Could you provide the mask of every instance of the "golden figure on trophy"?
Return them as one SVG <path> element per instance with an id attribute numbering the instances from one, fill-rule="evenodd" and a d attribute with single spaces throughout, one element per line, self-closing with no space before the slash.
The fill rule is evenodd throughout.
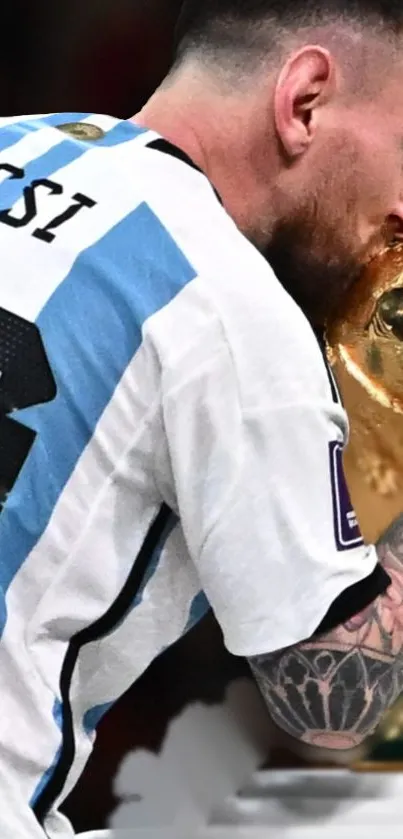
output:
<path id="1" fill-rule="evenodd" d="M 329 327 L 327 333 L 328 356 L 350 420 L 350 439 L 345 454 L 345 469 L 351 496 L 366 541 L 374 542 L 403 510 L 403 243 L 384 250 L 371 261 L 334 322 Z M 375 737 L 373 754 L 386 758 L 390 756 L 403 762 L 403 697 L 386 716 Z"/>

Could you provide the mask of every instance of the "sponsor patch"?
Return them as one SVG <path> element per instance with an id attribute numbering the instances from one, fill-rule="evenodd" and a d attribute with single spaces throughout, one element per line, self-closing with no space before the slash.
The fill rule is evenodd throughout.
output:
<path id="1" fill-rule="evenodd" d="M 331 484 L 332 494 L 335 538 L 338 551 L 341 551 L 361 546 L 364 542 L 357 520 L 356 514 L 352 504 L 345 476 L 343 464 L 343 447 L 341 443 L 337 442 L 329 443 Z"/>

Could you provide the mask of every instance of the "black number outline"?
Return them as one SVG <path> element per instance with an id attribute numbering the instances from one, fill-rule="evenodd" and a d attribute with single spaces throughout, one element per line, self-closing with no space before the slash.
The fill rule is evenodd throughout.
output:
<path id="1" fill-rule="evenodd" d="M 12 417 L 15 411 L 53 401 L 57 394 L 57 386 L 39 330 L 36 324 L 0 307 L 0 514 L 17 481 L 22 469 L 28 458 L 37 435 L 35 431 Z"/>

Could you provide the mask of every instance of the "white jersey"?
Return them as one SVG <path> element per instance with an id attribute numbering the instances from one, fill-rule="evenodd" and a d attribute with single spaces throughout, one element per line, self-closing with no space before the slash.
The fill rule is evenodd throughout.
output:
<path id="1" fill-rule="evenodd" d="M 335 394 L 318 344 L 305 317 L 280 285 L 265 260 L 237 230 L 205 176 L 155 134 L 107 116 L 86 113 L 0 119 L 0 487 L 2 503 L 0 518 L 0 839 L 38 839 L 70 836 L 70 828 L 56 809 L 78 779 L 91 752 L 96 725 L 102 715 L 164 649 L 181 637 L 212 606 L 230 651 L 243 657 L 268 652 L 310 637 L 343 590 L 372 576 L 377 562 L 375 549 L 364 546 L 342 481 L 341 454 L 347 433 L 347 417 Z"/>

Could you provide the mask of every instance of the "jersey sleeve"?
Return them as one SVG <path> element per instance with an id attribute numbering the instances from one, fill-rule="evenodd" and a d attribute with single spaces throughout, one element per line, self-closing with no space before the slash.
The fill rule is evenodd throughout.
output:
<path id="1" fill-rule="evenodd" d="M 191 370 L 169 374 L 163 398 L 165 427 L 177 503 L 187 543 L 205 593 L 222 628 L 227 648 L 236 655 L 249 656 L 271 652 L 311 637 L 320 626 L 325 630 L 351 617 L 385 591 L 390 580 L 377 563 L 376 549 L 365 545 L 352 507 L 343 470 L 342 455 L 348 432 L 347 416 L 337 397 L 314 335 L 303 325 L 304 339 L 296 338 L 295 331 L 286 329 L 295 344 L 284 346 L 284 357 L 264 356 L 264 345 L 255 338 L 231 346 L 227 336 L 208 357 L 194 358 Z"/>

